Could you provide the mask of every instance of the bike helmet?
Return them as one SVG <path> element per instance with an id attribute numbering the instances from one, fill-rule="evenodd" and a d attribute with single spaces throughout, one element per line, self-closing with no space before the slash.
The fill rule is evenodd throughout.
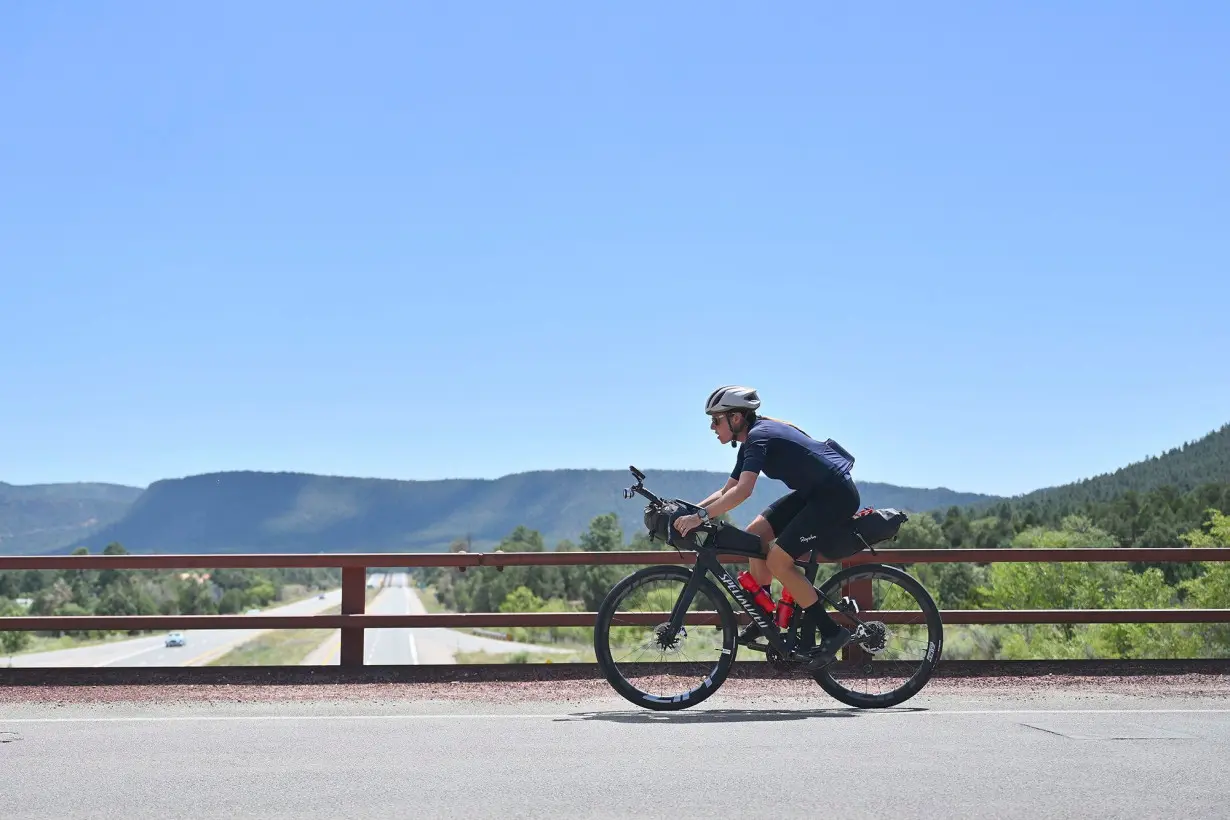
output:
<path id="1" fill-rule="evenodd" d="M 706 414 L 712 414 L 743 411 L 741 412 L 755 411 L 760 407 L 761 403 L 758 393 L 754 388 L 732 385 L 728 385 L 719 388 L 711 393 L 707 400 L 705 410 Z"/>

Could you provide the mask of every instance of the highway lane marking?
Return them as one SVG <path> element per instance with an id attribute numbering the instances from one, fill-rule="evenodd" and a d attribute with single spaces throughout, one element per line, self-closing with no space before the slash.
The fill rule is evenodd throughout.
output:
<path id="1" fill-rule="evenodd" d="M 95 668 L 99 668 L 103 667 L 139 656 L 140 655 L 166 648 L 165 645 L 156 644 L 95 664 L 90 665 Z M 165 643 L 165 637 L 161 640 Z"/>
<path id="2" fill-rule="evenodd" d="M 77 717 L 19 718 L 0 718 L 0 726 L 11 724 L 62 723 L 184 722 L 289 721 L 439 720 L 528 719 L 578 720 L 578 714 L 531 713 L 526 714 L 473 713 L 455 714 L 326 715 L 241 715 Z M 901 711 L 832 709 L 823 711 L 856 711 L 867 715 L 934 716 L 1043 715 L 1090 714 L 1139 715 L 1178 714 L 1230 714 L 1230 709 L 1212 709 L 1038 709 Z M 720 713 L 731 710 L 695 710 L 672 713 L 613 711 L 605 714 L 612 716 L 634 714 L 657 717 L 667 723 L 673 713 L 685 718 L 710 711 Z M 740 710 L 749 712 L 781 713 L 791 710 Z"/>
<path id="3" fill-rule="evenodd" d="M 418 665 L 419 663 L 415 639 L 412 629 L 407 629 L 407 633 L 411 662 L 412 665 Z M 406 615 L 412 614 L 411 597 L 411 592 L 407 584 L 403 588 L 403 595 L 405 603 Z"/>
<path id="4" fill-rule="evenodd" d="M 186 659 L 179 659 L 173 666 L 187 666 L 198 665 L 225 654 L 225 650 L 230 650 L 272 630 L 262 629 L 243 632 L 239 635 L 228 639 L 218 646 L 204 651 Z M 301 610 L 306 609 L 310 612 L 322 611 L 333 605 L 335 597 L 340 600 L 340 590 L 329 590 L 324 592 L 328 606 L 320 607 L 318 599 L 312 596 L 280 607 L 273 608 L 263 614 L 296 614 Z M 153 645 L 91 665 L 94 669 L 116 664 L 147 653 L 165 649 L 165 645 Z M 93 647 L 81 647 L 68 651 L 84 651 Z M 156 639 L 165 642 L 165 635 Z M 149 640 L 144 637 L 134 640 Z M 200 632 L 210 631 L 203 628 Z M 192 632 L 186 632 L 190 637 Z"/>

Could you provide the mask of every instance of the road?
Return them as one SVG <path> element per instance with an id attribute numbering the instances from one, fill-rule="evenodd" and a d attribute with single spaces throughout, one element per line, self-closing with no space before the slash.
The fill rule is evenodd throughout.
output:
<path id="1" fill-rule="evenodd" d="M 366 630 L 364 646 L 365 665 L 454 664 L 457 651 L 483 651 L 502 654 L 530 651 L 564 655 L 570 653 L 557 647 L 518 643 L 475 635 L 444 628 L 382 628 Z M 368 586 L 383 585 L 383 589 L 367 607 L 370 614 L 426 614 L 426 610 L 405 572 L 371 576 Z M 304 660 L 305 664 L 336 665 L 339 661 L 339 637 L 336 633 Z"/>
<path id="2" fill-rule="evenodd" d="M 165 647 L 165 633 L 157 635 L 93 646 L 39 653 L 20 654 L 13 657 L 13 667 L 182 666 L 204 662 L 260 634 L 263 630 L 199 630 L 185 631 L 186 647 Z M 323 600 L 315 597 L 283 606 L 267 608 L 261 613 L 272 615 L 298 615 L 313 614 L 340 605 L 341 590 L 325 592 Z"/>
<path id="3" fill-rule="evenodd" d="M 768 817 L 911 818 L 1223 818 L 1230 803 L 1230 781 L 1222 770 L 1230 751 L 1230 698 L 1202 697 L 1014 694 L 1009 684 L 991 683 L 983 693 L 923 693 L 900 710 L 852 711 L 817 693 L 785 700 L 723 698 L 721 693 L 693 710 L 676 713 L 641 712 L 614 696 L 542 700 L 520 689 L 480 700 L 442 700 L 438 686 L 416 700 L 407 686 L 330 701 L 326 686 L 307 696 L 225 691 L 156 703 L 62 704 L 39 692 L 42 703 L 14 703 L 5 692 L 0 720 L 0 817 L 43 818 L 332 818 L 430 817 L 435 818 L 705 818 L 741 811 Z"/>
<path id="4" fill-rule="evenodd" d="M 13 667 L 183 666 L 204 663 L 255 637 L 265 630 L 185 630 L 186 647 L 166 647 L 164 634 L 80 648 L 15 655 L 12 662 Z M 556 647 L 521 644 L 440 628 L 424 629 L 370 629 L 365 634 L 365 664 L 384 664 L 453 663 L 457 651 L 485 651 L 495 653 L 526 651 L 567 654 Z M 375 614 L 425 614 L 426 610 L 411 585 L 406 573 L 371 573 L 365 584 L 370 588 L 383 588 L 366 610 Z M 340 605 L 340 589 L 326 592 L 324 599 L 314 598 L 264 610 L 261 614 L 313 614 Z M 339 642 L 337 632 L 303 662 L 338 664 Z"/>

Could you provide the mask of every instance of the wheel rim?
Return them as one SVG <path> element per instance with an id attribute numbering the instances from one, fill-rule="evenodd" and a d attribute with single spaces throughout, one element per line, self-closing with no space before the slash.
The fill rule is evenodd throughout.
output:
<path id="1" fill-rule="evenodd" d="M 860 582 L 865 590 L 870 585 L 871 607 L 861 606 L 857 618 L 865 625 L 864 632 L 847 646 L 843 653 L 847 657 L 816 674 L 856 698 L 869 701 L 890 700 L 925 678 L 938 659 L 942 644 L 942 626 L 933 603 L 924 591 L 919 596 L 912 580 L 906 580 L 894 572 L 875 567 L 843 576 L 842 583 Z M 839 612 L 833 614 L 836 621 L 856 630 L 858 623 Z M 825 584 L 824 591 L 829 598 L 836 600 L 842 595 L 838 587 Z"/>
<path id="2" fill-rule="evenodd" d="M 711 585 L 701 585 L 689 607 L 682 634 L 672 637 L 665 634 L 669 613 L 686 585 L 686 578 L 679 575 L 650 575 L 630 585 L 613 604 L 606 636 L 606 648 L 612 671 L 622 679 L 634 696 L 645 700 L 666 703 L 689 699 L 709 688 L 730 664 L 733 644 L 733 628 L 722 616 Z"/>

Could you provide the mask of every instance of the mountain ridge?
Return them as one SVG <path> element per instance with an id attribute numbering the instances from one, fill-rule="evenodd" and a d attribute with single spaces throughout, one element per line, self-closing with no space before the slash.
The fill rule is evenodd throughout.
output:
<path id="1" fill-rule="evenodd" d="M 576 468 L 516 473 L 494 479 L 446 479 L 423 481 L 326 475 L 288 471 L 224 471 L 155 481 L 139 495 L 122 517 L 59 546 L 59 552 L 82 546 L 95 550 L 117 540 L 132 552 L 337 551 L 422 551 L 446 548 L 454 539 L 470 537 L 477 548 L 492 546 L 520 524 L 539 530 L 550 545 L 579 536 L 597 514 L 615 512 L 628 538 L 641 526 L 643 502 L 623 500 L 622 489 L 634 483 L 629 471 Z M 918 511 L 992 497 L 937 488 L 909 488 L 875 482 L 860 482 L 864 505 L 896 506 Z M 646 469 L 648 486 L 663 495 L 698 500 L 722 486 L 728 474 L 710 471 Z M 788 489 L 778 482 L 762 477 L 752 497 L 730 515 L 743 525 Z"/>
<path id="2" fill-rule="evenodd" d="M 419 480 L 324 475 L 304 472 L 236 470 L 162 479 L 142 488 L 95 482 L 25 485 L 0 484 L 0 553 L 66 552 L 79 545 L 95 550 L 114 540 L 135 552 L 176 552 L 417 551 L 442 549 L 457 538 L 471 538 L 476 549 L 491 546 L 521 524 L 539 531 L 549 545 L 580 536 L 595 515 L 614 511 L 628 539 L 641 527 L 642 502 L 623 500 L 621 490 L 633 482 L 627 470 L 571 468 L 520 472 L 496 478 L 458 478 Z M 976 510 L 1003 503 L 1024 507 L 1043 505 L 1071 506 L 1167 485 L 1183 491 L 1209 482 L 1230 482 L 1230 423 L 1201 437 L 1111 472 L 1010 497 L 859 481 L 863 506 L 896 507 L 912 512 L 932 512 L 954 507 Z M 714 471 L 645 469 L 648 487 L 663 495 L 698 501 L 723 485 L 728 474 Z M 742 526 L 787 489 L 778 482 L 762 477 L 752 497 L 730 514 Z"/>
<path id="3" fill-rule="evenodd" d="M 102 482 L 73 482 L 18 485 L 0 482 L 0 554 L 14 551 L 35 552 L 57 548 L 64 542 L 85 537 L 118 520 L 123 516 L 144 490 L 140 488 Z"/>

